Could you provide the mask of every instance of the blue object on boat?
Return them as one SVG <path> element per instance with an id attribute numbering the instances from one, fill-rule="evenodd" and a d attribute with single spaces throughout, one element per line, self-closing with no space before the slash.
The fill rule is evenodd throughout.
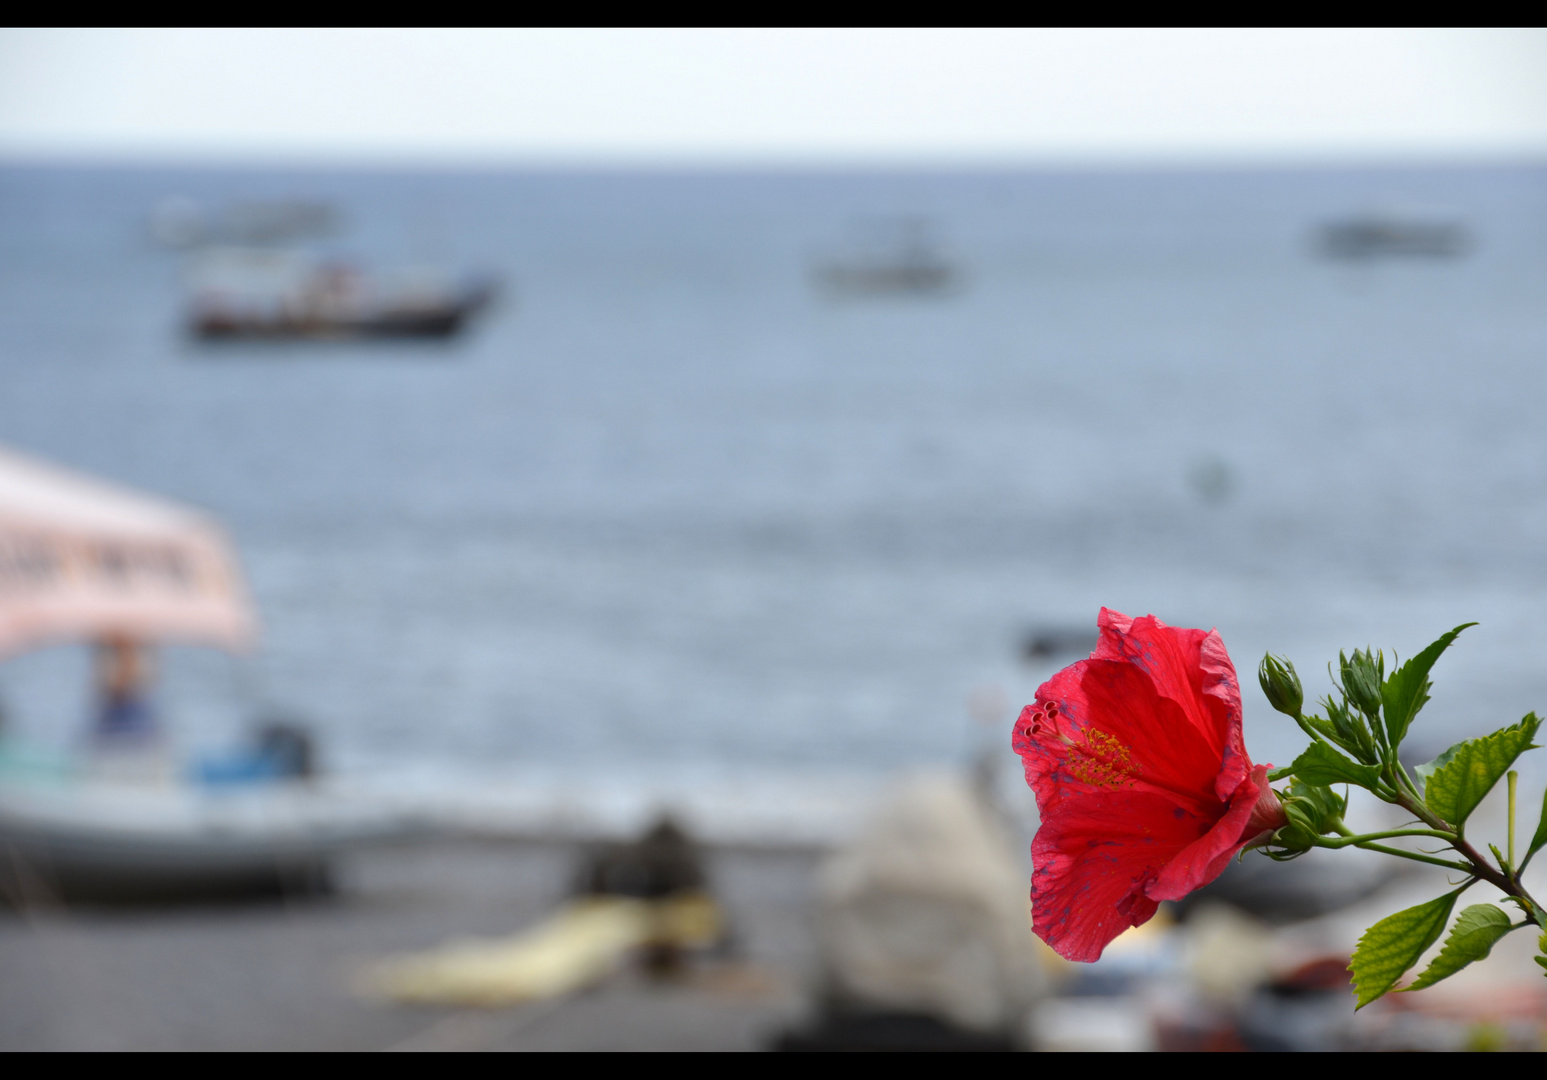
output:
<path id="1" fill-rule="evenodd" d="M 283 762 L 275 754 L 249 751 L 240 751 L 232 754 L 207 757 L 195 761 L 191 769 L 192 779 L 201 784 L 212 786 L 231 786 L 274 782 L 286 776 Z"/>

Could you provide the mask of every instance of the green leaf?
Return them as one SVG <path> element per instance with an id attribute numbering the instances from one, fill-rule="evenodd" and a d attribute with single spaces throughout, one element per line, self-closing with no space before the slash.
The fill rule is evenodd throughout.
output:
<path id="1" fill-rule="evenodd" d="M 1531 841 L 1525 858 L 1522 862 L 1522 870 L 1525 864 L 1547 841 L 1547 790 L 1544 790 L 1543 809 L 1536 831 Z"/>
<path id="2" fill-rule="evenodd" d="M 1541 723 L 1532 712 L 1518 724 L 1484 737 L 1459 743 L 1431 764 L 1431 770 L 1425 774 L 1424 800 L 1431 810 L 1458 829 L 1522 751 L 1535 747 L 1531 741 Z"/>
<path id="3" fill-rule="evenodd" d="M 1404 910 L 1379 921 L 1362 936 L 1352 957 L 1350 968 L 1353 973 L 1357 999 L 1356 1010 L 1383 996 L 1438 938 L 1444 929 L 1460 889 L 1429 902 Z"/>
<path id="4" fill-rule="evenodd" d="M 1385 681 L 1381 689 L 1384 717 L 1390 744 L 1395 747 L 1401 742 L 1414 718 L 1429 699 L 1428 692 L 1431 686 L 1427 676 L 1434 663 L 1464 629 L 1478 624 L 1473 622 L 1461 625 L 1446 633 L 1392 673 Z"/>
<path id="5" fill-rule="evenodd" d="M 1452 928 L 1441 952 L 1412 985 L 1404 989 L 1411 991 L 1423 989 L 1459 971 L 1471 963 L 1486 957 L 1495 943 L 1511 930 L 1511 919 L 1509 914 L 1493 904 L 1477 904 L 1465 908 Z"/>
<path id="6" fill-rule="evenodd" d="M 1438 769 L 1448 764 L 1463 744 L 1456 744 L 1431 761 L 1414 767 L 1412 771 L 1417 776 L 1421 792 L 1427 791 L 1428 781 Z"/>
<path id="7" fill-rule="evenodd" d="M 1347 757 L 1323 743 L 1314 743 L 1289 766 L 1293 775 L 1308 784 L 1325 787 L 1333 784 L 1350 783 L 1367 788 L 1373 787 L 1379 779 L 1381 769 L 1377 766 L 1357 764 Z"/>

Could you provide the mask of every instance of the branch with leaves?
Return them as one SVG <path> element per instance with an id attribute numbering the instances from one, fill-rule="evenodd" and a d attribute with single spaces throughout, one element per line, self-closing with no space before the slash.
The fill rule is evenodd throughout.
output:
<path id="1" fill-rule="evenodd" d="M 1362 649 L 1340 656 L 1333 674 L 1334 691 L 1319 702 L 1323 714 L 1305 714 L 1302 685 L 1292 663 L 1269 653 L 1258 668 L 1261 687 L 1275 709 L 1293 718 L 1313 742 L 1292 764 L 1269 775 L 1270 781 L 1291 781 L 1277 793 L 1289 822 L 1258 845 L 1273 859 L 1290 860 L 1313 848 L 1358 848 L 1446 868 L 1464 877 L 1453 891 L 1380 920 L 1363 935 L 1351 960 L 1358 1009 L 1388 993 L 1444 932 L 1458 898 L 1474 884 L 1486 881 L 1518 909 L 1519 919 L 1495 903 L 1468 905 L 1456 920 L 1440 953 L 1406 990 L 1424 989 L 1485 957 L 1504 935 L 1530 925 L 1543 931 L 1538 947 L 1547 954 L 1547 911 L 1525 890 L 1520 877 L 1533 855 L 1547 843 L 1547 796 L 1536 832 L 1518 861 L 1515 843 L 1517 773 L 1510 769 L 1520 754 L 1532 748 L 1540 722 L 1534 713 L 1488 736 L 1460 742 L 1429 763 L 1410 770 L 1400 761 L 1400 750 L 1414 720 L 1429 699 L 1431 667 L 1470 622 L 1452 630 L 1387 675 L 1384 654 Z M 1333 789 L 1338 785 L 1358 786 L 1409 814 L 1410 824 L 1391 830 L 1357 834 L 1343 822 L 1348 800 Z M 1490 790 L 1508 778 L 1508 834 L 1505 851 L 1488 843 L 1491 860 L 1477 850 L 1464 832 L 1469 818 Z M 1409 850 L 1383 842 L 1400 839 L 1433 842 L 1429 851 Z M 1547 955 L 1535 961 L 1547 969 Z"/>

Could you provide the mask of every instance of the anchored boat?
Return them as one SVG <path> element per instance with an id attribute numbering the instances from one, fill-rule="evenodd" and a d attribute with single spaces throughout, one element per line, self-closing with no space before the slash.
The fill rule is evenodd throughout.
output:
<path id="1" fill-rule="evenodd" d="M 191 272 L 188 329 L 194 337 L 205 340 L 341 340 L 371 338 L 446 338 L 458 333 L 495 299 L 498 289 L 491 278 L 472 276 L 457 277 L 424 268 L 374 275 L 345 262 L 315 262 L 295 252 L 265 248 L 213 250 L 202 255 Z"/>
<path id="2" fill-rule="evenodd" d="M 1472 247 L 1470 231 L 1460 222 L 1436 217 L 1384 213 L 1365 215 L 1323 225 L 1317 237 L 1320 252 L 1329 258 L 1349 260 L 1363 260 L 1377 258 L 1452 258 L 1466 254 Z"/>

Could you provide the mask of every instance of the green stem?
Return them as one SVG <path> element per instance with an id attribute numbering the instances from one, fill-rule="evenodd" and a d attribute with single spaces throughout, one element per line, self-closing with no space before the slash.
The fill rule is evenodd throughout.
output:
<path id="1" fill-rule="evenodd" d="M 1297 724 L 1306 734 L 1312 738 L 1313 742 L 1319 742 L 1326 743 L 1325 737 L 1307 722 L 1302 713 L 1296 713 L 1294 717 Z"/>
<path id="2" fill-rule="evenodd" d="M 1508 840 L 1507 845 L 1508 863 L 1511 868 L 1516 867 L 1515 852 L 1516 800 L 1518 771 L 1512 770 L 1507 773 L 1508 807 Z"/>
<path id="3" fill-rule="evenodd" d="M 1372 717 L 1365 714 L 1366 722 L 1383 757 L 1391 748 L 1388 742 L 1384 728 L 1379 715 Z"/>
<path id="4" fill-rule="evenodd" d="M 1362 849 L 1380 852 L 1461 871 L 1471 876 L 1477 876 L 1474 868 L 1463 863 L 1435 858 L 1427 855 L 1374 843 L 1371 838 L 1407 835 L 1432 835 L 1451 841 L 1455 839 L 1453 834 L 1414 830 L 1362 835 L 1352 833 L 1340 820 L 1332 824 L 1335 830 L 1343 835 L 1340 840 L 1329 840 L 1318 837 L 1314 842 L 1316 846 L 1336 849 L 1351 846 Z"/>
<path id="5" fill-rule="evenodd" d="M 1397 780 L 1396 788 L 1398 792 L 1404 792 L 1417 805 L 1428 809 L 1424 805 L 1422 796 L 1404 765 L 1399 760 L 1393 759 L 1391 770 L 1394 774 Z"/>
<path id="6" fill-rule="evenodd" d="M 1432 857 L 1400 849 L 1373 843 L 1357 843 L 1352 846 L 1362 849 L 1380 852 L 1412 860 L 1457 870 L 1472 876 L 1476 876 L 1476 869 L 1464 863 Z"/>
<path id="7" fill-rule="evenodd" d="M 1450 829 L 1448 825 L 1425 805 L 1421 797 L 1414 793 L 1409 794 L 1398 791 L 1397 796 L 1393 803 L 1408 811 L 1416 819 L 1423 822 L 1432 828 L 1450 832 L 1458 838 L 1462 835 L 1460 828 Z M 1412 786 L 1406 775 L 1405 769 L 1398 765 L 1399 775 Z"/>
<path id="8" fill-rule="evenodd" d="M 1342 832 L 1343 839 L 1323 842 L 1320 846 L 1335 847 L 1358 846 L 1362 842 L 1401 837 L 1422 837 L 1439 839 L 1448 842 L 1454 841 L 1456 837 L 1454 833 L 1437 830 L 1423 829 L 1401 829 L 1388 831 L 1364 834 L 1355 834 L 1351 832 Z"/>

